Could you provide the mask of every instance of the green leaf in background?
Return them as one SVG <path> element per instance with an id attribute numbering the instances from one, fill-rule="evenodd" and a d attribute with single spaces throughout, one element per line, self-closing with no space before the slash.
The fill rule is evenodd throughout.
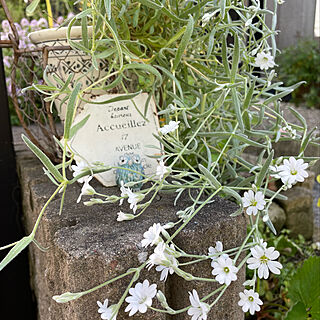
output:
<path id="1" fill-rule="evenodd" d="M 319 311 L 319 304 L 318 302 L 320 298 L 320 257 L 313 256 L 307 259 L 301 268 L 297 270 L 292 279 L 290 283 L 289 291 L 288 296 L 295 302 L 300 302 L 311 312 L 314 310 L 317 314 Z"/>
<path id="2" fill-rule="evenodd" d="M 298 302 L 289 310 L 286 316 L 285 320 L 306 320 L 308 316 L 305 305 L 301 302 Z"/>
<path id="3" fill-rule="evenodd" d="M 40 2 L 40 0 L 34 0 L 27 6 L 26 11 L 26 15 L 28 16 L 32 16 L 34 12 L 38 6 Z"/>

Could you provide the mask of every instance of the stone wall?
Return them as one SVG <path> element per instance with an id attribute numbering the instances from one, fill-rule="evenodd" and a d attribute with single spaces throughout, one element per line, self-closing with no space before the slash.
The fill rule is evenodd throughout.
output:
<path id="1" fill-rule="evenodd" d="M 180 206 L 186 206 L 187 200 L 181 200 L 179 206 L 173 208 L 173 196 L 163 194 L 141 219 L 120 223 L 116 221 L 116 214 L 119 210 L 118 204 L 88 207 L 75 203 L 81 188 L 77 185 L 72 185 L 68 189 L 63 211 L 59 216 L 60 196 L 52 202 L 46 211 L 36 235 L 36 240 L 43 246 L 48 248 L 47 252 L 42 252 L 32 244 L 29 249 L 32 285 L 38 304 L 38 320 L 88 320 L 100 318 L 96 301 L 108 298 L 110 304 L 116 303 L 131 279 L 124 278 L 75 301 L 64 304 L 58 304 L 51 297 L 66 292 L 78 292 L 86 290 L 121 274 L 132 267 L 138 266 L 146 250 L 141 247 L 142 234 L 155 222 L 163 223 L 172 220 Z M 186 252 L 197 254 L 207 254 L 208 246 L 215 246 L 215 241 L 222 241 L 226 249 L 240 245 L 246 234 L 245 220 L 243 216 L 231 218 L 230 214 L 237 208 L 233 203 L 217 198 L 215 202 L 205 207 L 187 227 L 176 237 L 176 244 L 184 248 Z M 44 174 L 40 163 L 20 143 L 16 143 L 17 163 L 23 198 L 24 221 L 27 232 L 30 232 L 41 208 L 55 188 Z M 159 289 L 166 293 L 169 303 L 174 309 L 190 305 L 187 291 L 196 289 L 202 298 L 216 287 L 216 283 L 198 282 L 187 282 L 176 276 L 169 276 L 165 283 L 159 281 L 160 274 L 153 269 L 149 272 L 143 271 L 140 279 L 148 278 L 150 282 L 157 283 Z M 238 272 L 238 281 L 231 284 L 224 296 L 208 315 L 209 320 L 240 320 L 244 318 L 242 310 L 237 304 L 239 297 L 238 293 L 243 290 L 245 272 L 244 267 Z M 202 277 L 212 277 L 211 273 L 210 260 L 200 264 L 192 265 L 185 270 Z M 169 315 L 154 313 L 149 310 L 146 314 L 135 314 L 131 319 L 171 319 Z M 129 319 L 123 305 L 117 319 Z M 184 313 L 172 319 L 190 319 L 188 314 Z M 114 188 L 108 188 L 110 194 L 118 191 Z M 97 183 L 92 185 L 99 191 L 101 186 Z M 213 301 L 215 297 L 212 297 L 209 302 Z"/>

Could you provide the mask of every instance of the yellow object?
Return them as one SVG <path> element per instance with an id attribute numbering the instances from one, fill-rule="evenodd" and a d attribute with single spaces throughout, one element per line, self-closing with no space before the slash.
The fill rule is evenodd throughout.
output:
<path id="1" fill-rule="evenodd" d="M 46 0 L 46 4 L 48 15 L 48 22 L 49 28 L 53 28 L 53 17 L 51 5 L 50 0 Z"/>
<path id="2" fill-rule="evenodd" d="M 320 207 L 320 198 L 318 198 L 317 205 L 317 207 Z"/>
<path id="3" fill-rule="evenodd" d="M 320 185 L 320 175 L 317 175 L 316 180 Z"/>

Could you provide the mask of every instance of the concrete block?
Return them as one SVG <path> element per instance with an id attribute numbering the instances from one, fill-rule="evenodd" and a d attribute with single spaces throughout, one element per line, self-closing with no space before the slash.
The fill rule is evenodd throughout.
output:
<path id="1" fill-rule="evenodd" d="M 66 292 L 77 292 L 84 291 L 123 273 L 130 268 L 140 265 L 141 253 L 146 251 L 140 244 L 144 232 L 155 222 L 163 223 L 175 220 L 175 212 L 189 204 L 186 199 L 180 201 L 178 206 L 173 206 L 174 195 L 164 195 L 139 219 L 133 221 L 120 223 L 115 220 L 120 207 L 116 204 L 87 207 L 82 204 L 75 204 L 80 191 L 80 185 L 72 185 L 68 189 L 63 212 L 59 215 L 60 196 L 52 202 L 46 211 L 35 238 L 45 247 L 50 247 L 45 254 L 32 245 L 29 250 L 31 269 L 31 279 L 38 305 L 38 320 L 84 320 L 99 319 L 97 300 L 102 301 L 108 297 L 110 304 L 117 303 L 130 280 L 130 276 L 113 283 L 75 301 L 64 304 L 58 304 L 51 297 Z M 245 237 L 246 231 L 244 216 L 232 217 L 228 216 L 236 210 L 236 204 L 217 198 L 215 202 L 203 209 L 196 217 L 176 238 L 176 243 L 187 252 L 199 254 L 206 254 L 209 246 L 215 246 L 215 241 L 221 240 L 227 248 L 239 246 Z M 23 198 L 24 217 L 26 229 L 30 232 L 42 206 L 54 190 L 54 186 L 44 175 L 40 164 L 36 159 L 18 151 L 17 160 Z M 196 289 L 201 298 L 215 288 L 215 283 L 186 282 L 175 276 L 169 276 L 165 283 L 159 281 L 160 273 L 153 268 L 150 272 L 143 270 L 139 282 L 147 278 L 152 283 L 157 283 L 158 288 L 167 294 L 169 304 L 174 308 L 186 307 L 190 304 L 187 291 Z M 238 274 L 238 281 L 231 285 L 221 300 L 207 317 L 212 320 L 240 320 L 244 318 L 243 312 L 237 304 L 239 297 L 238 293 L 243 290 L 245 271 L 243 267 Z M 184 269 L 202 277 L 211 277 L 211 262 L 207 261 Z M 168 315 L 149 311 L 144 314 L 135 314 L 131 319 L 152 319 L 156 320 L 171 319 Z M 128 313 L 124 313 L 125 302 L 117 319 L 128 319 Z M 116 188 L 102 189 L 111 194 L 119 192 Z M 185 312 L 174 319 L 189 319 Z M 92 183 L 98 192 L 102 190 L 98 183 Z M 158 307 L 156 298 L 152 306 Z M 150 248 L 148 255 L 154 250 Z M 124 206 L 123 211 L 129 211 Z"/>

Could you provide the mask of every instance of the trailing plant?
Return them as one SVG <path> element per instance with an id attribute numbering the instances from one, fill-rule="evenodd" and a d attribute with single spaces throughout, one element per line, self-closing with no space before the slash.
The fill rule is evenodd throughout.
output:
<path id="1" fill-rule="evenodd" d="M 317 138 L 309 131 L 306 122 L 296 110 L 290 109 L 301 125 L 288 124 L 280 109 L 280 99 L 295 90 L 301 83 L 283 87 L 282 82 L 275 81 L 274 60 L 277 53 L 275 35 L 277 1 L 274 0 L 275 12 L 266 9 L 266 0 L 262 9 L 260 2 L 253 0 L 250 6 L 247 1 L 231 1 L 231 0 L 193 2 L 173 0 L 169 2 L 155 0 L 121 1 L 83 0 L 83 9 L 70 20 L 67 30 L 68 42 L 73 49 L 85 52 L 92 60 L 92 68 L 98 68 L 99 59 L 106 59 L 110 67 L 109 73 L 88 87 L 82 87 L 79 81 L 71 85 L 71 75 L 66 82 L 53 83 L 44 71 L 45 84 L 36 84 L 23 90 L 37 90 L 45 94 L 45 100 L 54 102 L 58 96 L 68 96 L 63 139 L 58 142 L 63 152 L 62 164 L 55 165 L 25 135 L 23 139 L 45 167 L 45 172 L 57 188 L 41 211 L 31 234 L 0 249 L 13 247 L 0 264 L 0 271 L 33 241 L 47 205 L 61 192 L 61 208 L 69 185 L 77 182 L 83 183 L 80 198 L 90 195 L 84 202 L 86 206 L 128 201 L 132 212 L 119 212 L 116 218 L 119 223 L 141 217 L 161 191 L 175 193 L 175 203 L 182 196 L 190 197 L 192 204 L 180 211 L 163 225 L 156 223 L 143 233 L 142 247 L 155 246 L 154 253 L 146 261 L 125 273 L 83 292 L 70 293 L 70 291 L 52 298 L 62 304 L 79 298 L 126 276 L 131 279 L 119 301 L 113 301 L 109 296 L 104 303 L 97 302 L 102 319 L 115 319 L 125 301 L 128 303 L 124 312 L 129 312 L 129 317 L 138 312 L 145 313 L 149 309 L 173 315 L 186 312 L 195 319 L 205 319 L 233 281 L 237 281 L 237 273 L 246 266 L 253 271 L 253 276 L 244 283 L 244 291 L 240 293 L 239 306 L 252 314 L 260 310 L 262 303 L 257 292 L 257 279 L 267 279 L 271 273 L 279 275 L 282 266 L 278 261 L 279 253 L 274 247 L 268 247 L 259 228 L 259 221 L 263 221 L 273 232 L 276 232 L 267 213 L 274 198 L 285 198 L 281 192 L 304 180 L 308 175 L 306 169 L 318 159 L 317 157 L 305 157 L 304 151 L 308 144 L 319 144 Z M 149 176 L 131 169 L 123 169 L 142 175 L 142 180 L 121 184 L 121 196 L 96 193 L 89 183 L 94 174 L 117 168 L 108 163 L 89 163 L 85 161 L 72 165 L 76 153 L 71 143 L 77 131 L 84 126 L 87 118 L 75 125 L 74 118 L 85 91 L 117 88 L 126 94 L 121 99 L 131 99 L 143 91 L 154 97 L 160 115 L 165 123 L 155 137 L 164 148 L 157 147 L 159 163 L 156 174 Z M 205 206 L 213 201 L 217 195 L 237 202 L 239 207 L 234 216 L 244 212 L 249 216 L 250 228 L 240 247 L 227 249 L 219 242 L 208 248 L 208 254 L 191 254 L 175 245 L 175 237 Z M 221 286 L 204 297 L 199 297 L 196 290 L 190 292 L 190 305 L 180 310 L 171 309 L 164 294 L 146 279 L 140 279 L 142 269 L 156 267 L 163 282 L 173 273 L 187 281 L 217 282 Z M 275 159 L 272 144 L 281 140 L 299 140 L 301 147 L 297 158 L 285 156 Z M 189 263 L 201 263 L 211 260 L 212 278 L 198 278 L 184 271 L 181 259 L 185 256 L 191 259 Z M 244 153 L 250 146 L 260 150 L 257 160 L 253 163 L 244 159 Z M 79 43 L 70 38 L 72 25 L 82 24 L 82 40 Z M 270 180 L 281 180 L 282 186 L 275 192 L 267 188 Z M 162 306 L 162 309 L 152 307 L 152 299 L 156 297 Z M 147 115 L 148 101 L 140 111 L 141 117 Z M 66 172 L 69 166 L 74 171 L 72 179 L 68 179 Z M 272 17 L 272 26 L 269 28 L 265 21 L 268 15 Z M 87 31 L 90 25 L 95 31 L 90 35 Z M 139 192 L 136 185 L 145 184 Z M 108 305 L 108 299 L 114 304 Z"/>

